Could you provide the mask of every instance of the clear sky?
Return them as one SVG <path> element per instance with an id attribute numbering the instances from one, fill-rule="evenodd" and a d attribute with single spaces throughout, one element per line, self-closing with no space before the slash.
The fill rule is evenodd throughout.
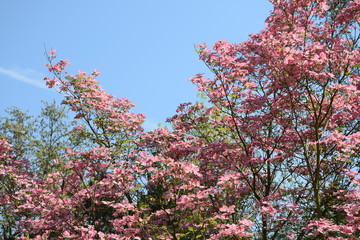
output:
<path id="1" fill-rule="evenodd" d="M 264 22 L 272 6 L 267 0 L 128 0 L 107 0 L 103 1 L 87 0 L 64 0 L 60 1 L 44 0 L 1 0 L 0 5 L 0 24 L 1 28 L 0 47 L 0 115 L 4 115 L 4 109 L 10 106 L 16 106 L 33 114 L 38 114 L 42 105 L 41 100 L 51 101 L 56 98 L 60 103 L 62 96 L 44 86 L 43 77 L 49 75 L 45 66 L 44 47 L 56 49 L 59 59 L 69 59 L 71 63 L 69 70 L 70 75 L 81 70 L 89 72 L 96 68 L 102 73 L 98 79 L 100 83 L 107 92 L 119 97 L 130 98 L 136 105 L 134 111 L 143 113 L 147 116 L 146 129 L 150 129 L 174 114 L 177 106 L 183 102 L 196 102 L 196 87 L 187 79 L 198 73 L 208 72 L 205 66 L 199 59 L 192 45 L 205 42 L 210 46 L 220 38 L 234 43 L 247 40 L 250 33 L 257 33 L 265 26 Z"/>

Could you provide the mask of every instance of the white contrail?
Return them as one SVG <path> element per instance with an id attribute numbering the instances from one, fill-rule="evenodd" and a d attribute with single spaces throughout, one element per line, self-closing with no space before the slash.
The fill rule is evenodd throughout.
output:
<path id="1" fill-rule="evenodd" d="M 27 83 L 40 88 L 47 89 L 47 88 L 44 83 L 42 83 L 36 80 L 32 79 L 17 72 L 13 70 L 6 69 L 2 67 L 0 67 L 0 73 L 1 73 L 11 78 Z"/>

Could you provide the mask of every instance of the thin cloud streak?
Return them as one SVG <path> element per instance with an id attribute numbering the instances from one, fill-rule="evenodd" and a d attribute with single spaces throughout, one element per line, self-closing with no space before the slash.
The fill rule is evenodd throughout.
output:
<path id="1" fill-rule="evenodd" d="M 18 80 L 32 85 L 39 88 L 47 89 L 47 87 L 45 85 L 45 84 L 39 82 L 39 81 L 32 79 L 17 72 L 12 70 L 6 69 L 2 67 L 0 67 L 0 73 L 1 73 L 7 76 L 16 80 Z"/>

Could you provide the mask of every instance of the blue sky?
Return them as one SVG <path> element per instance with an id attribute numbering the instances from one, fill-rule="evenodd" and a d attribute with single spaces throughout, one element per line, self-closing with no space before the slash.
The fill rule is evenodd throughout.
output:
<path id="1" fill-rule="evenodd" d="M 49 75 L 45 66 L 44 47 L 56 49 L 60 59 L 69 59 L 71 63 L 69 73 L 76 73 L 80 70 L 90 72 L 96 68 L 102 73 L 98 79 L 100 83 L 107 92 L 119 97 L 130 98 L 136 105 L 135 112 L 145 113 L 147 120 L 145 128 L 150 129 L 174 114 L 177 106 L 183 102 L 193 102 L 197 100 L 195 86 L 187 79 L 198 73 L 208 72 L 205 66 L 199 59 L 192 45 L 206 42 L 209 46 L 221 38 L 233 43 L 247 40 L 249 34 L 258 32 L 265 26 L 264 22 L 271 9 L 271 4 L 266 0 L 184 0 L 180 1 L 162 0 L 134 0 L 130 1 L 114 0 L 99 1 L 91 0 L 64 0 L 60 1 L 42 0 L 28 1 L 24 0 L 0 1 L 0 22 L 1 26 L 0 51 L 0 115 L 4 115 L 4 109 L 11 106 L 16 106 L 33 114 L 38 114 L 42 105 L 41 100 L 51 101 L 55 99 L 60 102 L 63 96 L 44 86 L 43 77 Z"/>

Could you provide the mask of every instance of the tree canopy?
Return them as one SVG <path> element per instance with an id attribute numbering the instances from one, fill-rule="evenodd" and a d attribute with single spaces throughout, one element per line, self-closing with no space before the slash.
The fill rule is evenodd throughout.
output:
<path id="1" fill-rule="evenodd" d="M 230 43 L 224 40 L 217 41 L 210 50 L 205 43 L 196 47 L 199 57 L 214 75 L 209 77 L 199 73 L 191 79 L 207 102 L 187 103 L 179 105 L 177 114 L 167 119 L 172 128 L 159 128 L 146 133 L 141 126 L 146 116 L 132 112 L 133 102 L 124 98 L 116 98 L 104 91 L 96 79 L 99 74 L 96 70 L 89 75 L 84 72 L 72 75 L 66 72 L 67 60 L 57 61 L 56 50 L 48 51 L 48 67 L 53 76 L 45 78 L 46 84 L 64 95 L 63 104 L 73 111 L 82 125 L 68 125 L 62 121 L 63 115 L 53 105 L 50 111 L 43 111 L 41 141 L 30 145 L 31 134 L 17 134 L 24 129 L 30 131 L 35 124 L 19 111 L 12 112 L 17 123 L 3 122 L 5 137 L 0 139 L 0 195 L 3 239 L 171 239 L 175 240 L 196 239 L 360 239 L 360 179 L 359 175 L 360 117 L 359 30 L 360 0 L 272 0 L 274 7 L 266 22 L 266 26 L 260 33 L 250 35 L 249 40 L 239 43 Z"/>

